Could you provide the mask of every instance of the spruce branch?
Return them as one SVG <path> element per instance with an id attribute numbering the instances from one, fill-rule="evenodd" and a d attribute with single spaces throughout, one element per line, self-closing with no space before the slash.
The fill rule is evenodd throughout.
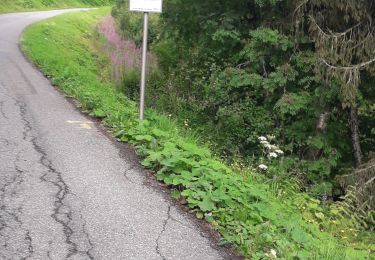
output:
<path id="1" fill-rule="evenodd" d="M 325 59 L 321 58 L 321 60 L 323 63 L 324 64 L 331 69 L 338 70 L 360 70 L 370 65 L 375 62 L 375 58 L 371 59 L 371 60 L 354 65 L 348 66 L 335 66 L 328 63 Z"/>

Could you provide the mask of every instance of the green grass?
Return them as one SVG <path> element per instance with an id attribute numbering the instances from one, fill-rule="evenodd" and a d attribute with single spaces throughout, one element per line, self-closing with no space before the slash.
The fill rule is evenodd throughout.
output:
<path id="1" fill-rule="evenodd" d="M 354 237 L 355 231 L 346 226 L 345 219 L 340 220 L 337 214 L 321 206 L 320 202 L 298 191 L 298 187 L 289 183 L 279 183 L 270 181 L 251 169 L 227 166 L 214 156 L 208 148 L 198 142 L 197 137 L 185 129 L 179 127 L 175 121 L 167 116 L 161 115 L 152 110 L 146 110 L 146 121 L 139 122 L 137 105 L 115 90 L 114 85 L 108 80 L 107 73 L 108 60 L 100 52 L 100 41 L 94 27 L 99 18 L 109 13 L 108 8 L 94 11 L 67 14 L 39 23 L 28 28 L 23 37 L 23 49 L 30 59 L 35 62 L 48 77 L 68 95 L 80 101 L 83 111 L 95 116 L 103 118 L 103 123 L 112 128 L 115 136 L 134 145 L 138 152 L 144 159 L 142 164 L 146 167 L 154 170 L 158 180 L 164 182 L 171 188 L 173 197 L 189 206 L 193 214 L 210 222 L 224 237 L 223 243 L 229 243 L 235 246 L 239 252 L 252 259 L 272 259 L 272 252 L 276 252 L 279 258 L 290 259 L 370 259 L 370 250 L 374 250 L 373 241 L 357 247 L 345 237 Z"/>
<path id="2" fill-rule="evenodd" d="M 22 11 L 45 10 L 66 8 L 83 7 L 87 7 L 106 6 L 112 4 L 114 0 L 0 0 L 0 13 L 4 13 Z"/>

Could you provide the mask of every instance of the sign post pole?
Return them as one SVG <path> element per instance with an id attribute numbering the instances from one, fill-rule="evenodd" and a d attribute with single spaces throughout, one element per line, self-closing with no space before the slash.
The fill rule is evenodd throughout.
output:
<path id="1" fill-rule="evenodd" d="M 146 80 L 146 74 L 147 54 L 148 33 L 148 18 L 149 14 L 148 12 L 144 12 L 144 18 L 143 33 L 143 37 L 142 58 L 141 78 L 140 99 L 140 120 L 143 120 L 144 118 L 145 96 Z"/>
<path id="2" fill-rule="evenodd" d="M 139 118 L 141 121 L 144 119 L 145 103 L 146 78 L 147 60 L 147 55 L 148 33 L 148 28 L 149 12 L 161 13 L 162 11 L 163 0 L 129 0 L 129 7 L 130 11 L 142 12 L 144 13 L 143 36 L 142 56 L 141 75 L 140 97 L 140 101 Z"/>

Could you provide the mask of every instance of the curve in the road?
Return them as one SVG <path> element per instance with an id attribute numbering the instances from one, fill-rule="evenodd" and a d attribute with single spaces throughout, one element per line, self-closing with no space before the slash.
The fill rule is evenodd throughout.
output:
<path id="1" fill-rule="evenodd" d="M 20 36 L 25 27 L 37 21 L 66 12 L 62 10 L 56 11 L 10 14 L 0 15 L 0 259 L 196 259 L 221 259 L 226 257 L 223 252 L 214 248 L 210 242 L 193 222 L 173 205 L 160 190 L 150 187 L 146 184 L 147 178 L 143 170 L 138 167 L 135 159 L 129 159 L 119 147 L 94 123 L 78 111 L 31 65 L 26 61 L 18 46 Z"/>

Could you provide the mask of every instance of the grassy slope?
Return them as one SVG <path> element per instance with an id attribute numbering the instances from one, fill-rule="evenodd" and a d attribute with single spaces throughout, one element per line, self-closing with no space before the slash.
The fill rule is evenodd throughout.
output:
<path id="1" fill-rule="evenodd" d="M 272 258 L 270 249 L 274 249 L 278 256 L 287 258 L 296 257 L 303 259 L 370 259 L 369 254 L 364 250 L 356 250 L 344 239 L 340 241 L 330 234 L 338 228 L 331 228 L 332 223 L 324 216 L 325 212 L 319 207 L 319 202 L 289 187 L 284 189 L 264 184 L 265 179 L 250 170 L 241 171 L 230 169 L 215 158 L 208 149 L 199 145 L 189 133 L 180 128 L 169 118 L 148 110 L 146 114 L 147 121 L 140 123 L 137 119 L 137 106 L 123 95 L 115 91 L 111 83 L 105 80 L 107 60 L 101 56 L 95 46 L 98 38 L 93 26 L 99 18 L 110 11 L 106 9 L 80 14 L 68 14 L 44 21 L 31 27 L 25 32 L 23 46 L 26 53 L 54 83 L 69 95 L 79 100 L 86 112 L 104 119 L 104 123 L 113 128 L 115 134 L 122 140 L 134 144 L 141 155 L 145 158 L 144 165 L 157 171 L 157 178 L 174 188 L 173 195 L 186 202 L 198 217 L 204 218 L 220 231 L 226 240 L 233 244 L 244 254 L 254 259 Z"/>
<path id="2" fill-rule="evenodd" d="M 21 11 L 36 10 L 44 10 L 62 8 L 84 7 L 88 7 L 101 6 L 109 5 L 114 2 L 111 0 L 0 0 L 0 13 L 13 12 Z"/>

